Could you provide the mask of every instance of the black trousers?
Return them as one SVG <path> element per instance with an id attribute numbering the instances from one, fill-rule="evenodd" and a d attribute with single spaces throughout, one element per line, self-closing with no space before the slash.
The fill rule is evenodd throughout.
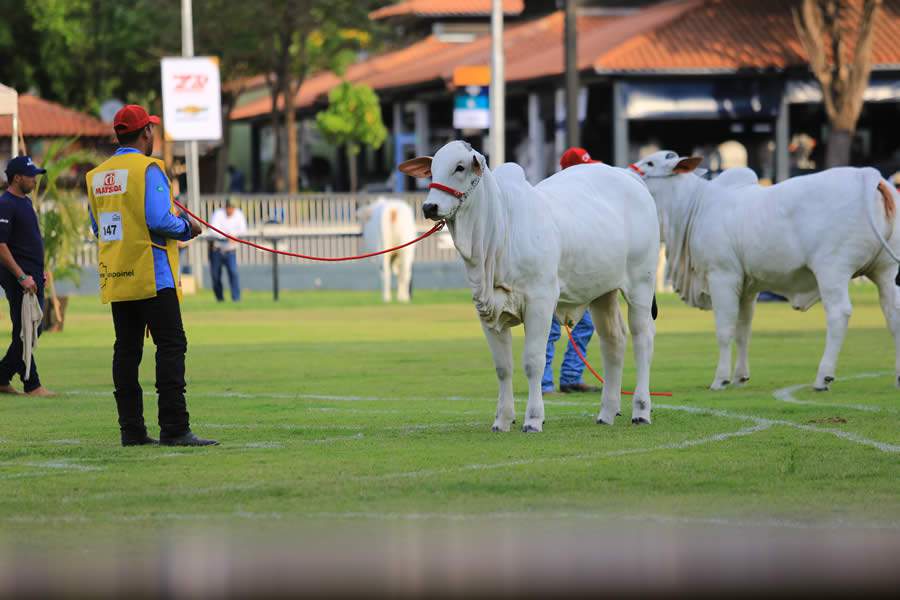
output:
<path id="1" fill-rule="evenodd" d="M 176 291 L 172 288 L 158 290 L 157 296 L 149 299 L 111 303 L 116 338 L 113 359 L 113 378 L 122 439 L 139 438 L 147 433 L 143 413 L 142 389 L 139 383 L 139 367 L 142 357 L 145 332 L 148 328 L 156 348 L 156 390 L 158 395 L 159 423 L 162 436 L 177 436 L 189 431 L 189 418 L 185 398 L 185 359 L 187 344 Z"/>
<path id="2" fill-rule="evenodd" d="M 25 291 L 12 275 L 4 268 L 0 266 L 0 283 L 8 300 L 12 327 L 12 340 L 5 355 L 0 362 L 0 385 L 8 385 L 14 375 L 18 374 L 24 383 L 24 392 L 29 392 L 41 386 L 40 380 L 33 354 L 31 361 L 31 366 L 29 378 L 25 380 L 26 367 L 22 357 L 23 351 L 23 345 L 21 339 L 21 309 Z M 44 288 L 39 284 L 38 291 L 38 302 L 44 309 Z M 36 282 L 43 283 L 43 277 L 34 277 Z"/>

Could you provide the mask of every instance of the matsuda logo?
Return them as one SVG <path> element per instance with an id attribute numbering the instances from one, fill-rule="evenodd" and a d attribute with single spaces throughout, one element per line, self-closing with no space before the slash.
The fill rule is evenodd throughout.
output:
<path id="1" fill-rule="evenodd" d="M 127 185 L 128 173 L 127 169 L 119 169 L 96 173 L 93 177 L 92 184 L 93 192 L 95 197 L 102 196 L 124 194 L 127 190 Z"/>

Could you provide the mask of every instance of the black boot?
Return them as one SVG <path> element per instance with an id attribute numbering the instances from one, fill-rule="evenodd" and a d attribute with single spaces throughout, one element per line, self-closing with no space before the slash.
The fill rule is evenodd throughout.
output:
<path id="1" fill-rule="evenodd" d="M 207 446 L 218 445 L 218 441 L 214 440 L 200 438 L 190 431 L 185 432 L 187 433 L 172 437 L 162 434 L 160 437 L 160 444 L 167 446 Z"/>

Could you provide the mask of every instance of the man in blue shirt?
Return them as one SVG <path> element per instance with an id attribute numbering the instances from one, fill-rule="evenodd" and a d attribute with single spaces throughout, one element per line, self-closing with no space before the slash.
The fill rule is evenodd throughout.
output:
<path id="1" fill-rule="evenodd" d="M 28 378 L 25 377 L 26 367 L 23 357 L 23 344 L 21 338 L 21 315 L 24 293 L 37 294 L 40 306 L 44 307 L 44 248 L 36 213 L 28 195 L 36 188 L 36 176 L 47 172 L 34 164 L 30 156 L 20 156 L 11 160 L 6 167 L 6 177 L 9 185 L 7 190 L 0 198 L 0 283 L 8 300 L 12 325 L 12 341 L 6 354 L 0 362 L 0 393 L 17 394 L 10 382 L 15 373 L 22 379 L 25 393 L 32 396 L 52 396 L 56 395 L 41 385 L 33 355 Z"/>
<path id="2" fill-rule="evenodd" d="M 187 345 L 176 288 L 177 273 L 172 272 L 165 247 L 166 238 L 187 241 L 200 234 L 200 225 L 184 216 L 175 216 L 171 211 L 171 199 L 168 179 L 155 163 L 146 168 L 144 197 L 145 221 L 151 237 L 156 296 L 139 300 L 113 301 L 111 306 L 116 338 L 113 357 L 113 375 L 122 446 L 157 444 L 180 446 L 209 446 L 219 442 L 198 437 L 191 431 L 185 397 L 185 357 Z M 117 113 L 114 120 L 114 128 L 120 146 L 114 154 L 140 153 L 146 156 L 151 156 L 154 140 L 153 125 L 160 123 L 158 118 L 149 116 L 143 108 L 135 105 L 127 105 Z M 142 393 L 138 375 L 142 356 L 145 331 L 149 331 L 156 346 L 156 386 L 158 394 L 160 434 L 159 441 L 149 437 L 144 423 Z M 91 210 L 91 223 L 95 236 L 100 237 L 95 216 Z"/>

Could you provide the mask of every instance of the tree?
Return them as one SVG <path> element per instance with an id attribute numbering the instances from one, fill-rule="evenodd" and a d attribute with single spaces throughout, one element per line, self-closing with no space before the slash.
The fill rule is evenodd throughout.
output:
<path id="1" fill-rule="evenodd" d="M 219 58 L 220 77 L 222 81 L 221 92 L 223 135 L 222 141 L 216 150 L 216 191 L 225 192 L 226 185 L 231 114 L 252 77 L 265 71 L 267 66 L 265 57 L 260 48 L 269 32 L 265 27 L 247 26 L 257 20 L 258 4 L 251 2 L 236 2 L 232 0 L 205 0 L 194 4 L 195 37 L 196 41 L 195 48 L 197 55 L 213 55 Z"/>
<path id="2" fill-rule="evenodd" d="M 77 167 L 85 165 L 95 166 L 104 160 L 102 156 L 90 150 L 76 149 L 76 138 L 52 140 L 40 165 L 48 171 L 38 178 L 38 183 L 34 195 L 34 206 L 39 218 L 44 247 L 45 266 L 49 275 L 47 285 L 51 307 L 55 314 L 55 322 L 61 325 L 63 318 L 55 285 L 57 281 L 70 280 L 77 284 L 80 280 L 81 271 L 76 262 L 76 254 L 84 238 L 87 215 L 80 201 L 81 190 L 60 187 L 60 182 Z"/>
<path id="3" fill-rule="evenodd" d="M 158 100 L 160 84 L 159 57 L 177 51 L 179 30 L 177 26 L 179 16 L 177 0 L 132 0 L 126 3 L 100 0 L 0 0 L 0 10 L 4 15 L 0 25 L 0 79 L 21 91 L 35 89 L 41 97 L 96 114 L 102 102 L 114 96 L 126 101 L 148 104 Z"/>
<path id="4" fill-rule="evenodd" d="M 795 26 L 802 44 L 809 58 L 811 70 L 821 86 L 824 104 L 830 127 L 826 151 L 826 167 L 849 164 L 852 137 L 863 105 L 863 95 L 867 86 L 872 65 L 871 56 L 874 27 L 881 0 L 864 0 L 859 26 L 853 41 L 847 21 L 848 5 L 844 0 L 802 0 L 801 10 L 792 9 Z M 852 57 L 848 58 L 847 47 L 853 44 Z"/>
<path id="5" fill-rule="evenodd" d="M 388 134 L 382 120 L 380 104 L 376 93 L 368 85 L 355 85 L 345 81 L 329 92 L 329 107 L 316 115 L 316 123 L 321 132 L 333 144 L 346 147 L 350 176 L 351 192 L 356 192 L 358 187 L 356 161 L 362 145 L 379 148 Z"/>
<path id="6" fill-rule="evenodd" d="M 333 71 L 340 74 L 355 60 L 357 52 L 370 44 L 371 36 L 369 31 L 373 26 L 367 16 L 371 8 L 384 4 L 383 0 L 268 0 L 255 5 L 261 14 L 257 21 L 268 27 L 266 40 L 261 46 L 267 59 L 265 71 L 272 101 L 272 126 L 276 136 L 275 141 L 276 189 L 296 192 L 298 188 L 298 143 L 295 98 L 307 78 L 321 71 Z M 283 109 L 283 129 L 278 126 L 281 122 L 281 109 Z"/>

